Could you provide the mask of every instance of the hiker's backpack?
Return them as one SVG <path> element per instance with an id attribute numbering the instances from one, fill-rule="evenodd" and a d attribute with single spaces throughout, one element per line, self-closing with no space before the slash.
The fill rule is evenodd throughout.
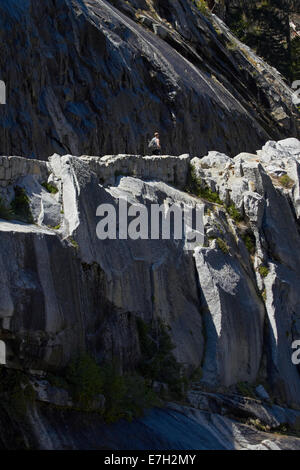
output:
<path id="1" fill-rule="evenodd" d="M 150 149 L 156 149 L 157 147 L 156 143 L 156 139 L 154 138 L 149 142 L 148 147 Z"/>

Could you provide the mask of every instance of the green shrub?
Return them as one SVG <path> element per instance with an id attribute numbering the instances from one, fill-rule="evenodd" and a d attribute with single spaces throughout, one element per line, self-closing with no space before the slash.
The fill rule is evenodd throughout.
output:
<path id="1" fill-rule="evenodd" d="M 217 192 L 213 192 L 210 188 L 206 187 L 199 189 L 199 197 L 200 197 L 209 201 L 210 202 L 222 205 L 223 204 Z"/>
<path id="2" fill-rule="evenodd" d="M 94 360 L 89 355 L 85 354 L 73 360 L 66 370 L 66 381 L 70 384 L 73 397 L 85 410 L 89 410 L 95 397 L 103 392 L 103 375 L 100 368 Z"/>
<path id="3" fill-rule="evenodd" d="M 237 222 L 239 222 L 243 220 L 243 217 L 236 207 L 234 203 L 232 203 L 228 206 L 226 206 L 227 213 L 228 213 L 231 218 Z"/>
<path id="4" fill-rule="evenodd" d="M 284 188 L 291 189 L 294 185 L 295 184 L 293 180 L 286 174 L 282 176 L 278 179 L 279 182 Z"/>
<path id="5" fill-rule="evenodd" d="M 261 265 L 258 269 L 259 272 L 261 276 L 262 277 L 264 278 L 268 276 L 269 272 L 269 271 L 268 267 L 267 267 L 263 265 Z"/>
<path id="6" fill-rule="evenodd" d="M 105 398 L 105 408 L 100 410 L 103 415 L 106 422 L 111 423 L 115 422 L 122 418 L 129 420 L 143 415 L 145 409 L 154 406 L 160 406 L 160 401 L 145 379 L 139 375 L 135 374 L 120 374 L 116 361 L 109 363 L 105 363 L 100 366 L 89 355 L 85 354 L 71 361 L 65 373 L 65 377 L 57 377 L 49 375 L 48 379 L 54 386 L 70 390 L 77 409 L 85 411 L 95 411 L 93 403 L 98 394 L 102 394 Z"/>
<path id="7" fill-rule="evenodd" d="M 278 428 L 273 428 L 272 431 L 273 433 L 285 435 L 292 436 L 299 438 L 300 438 L 300 429 L 294 428 L 293 428 L 288 424 L 282 424 L 277 427 Z"/>
<path id="8" fill-rule="evenodd" d="M 126 399 L 125 404 L 126 414 L 126 418 L 130 420 L 135 417 L 139 417 L 143 416 L 145 409 L 153 407 L 161 407 L 161 401 L 156 394 L 152 389 L 149 383 L 144 378 L 139 375 L 125 375 L 126 391 Z"/>
<path id="9" fill-rule="evenodd" d="M 250 426 L 254 426 L 257 430 L 264 432 L 270 432 L 271 430 L 270 426 L 263 424 L 259 419 L 249 418 L 246 422 L 246 424 Z"/>
<path id="10" fill-rule="evenodd" d="M 245 397 L 256 398 L 256 397 L 253 386 L 247 382 L 239 382 L 238 384 L 237 382 L 236 388 L 239 394 Z"/>
<path id="11" fill-rule="evenodd" d="M 42 183 L 42 185 L 49 193 L 54 194 L 58 193 L 58 189 L 51 183 L 46 182 Z"/>
<path id="12" fill-rule="evenodd" d="M 229 252 L 229 247 L 225 241 L 219 237 L 216 239 L 218 246 L 224 254 L 228 254 Z"/>
<path id="13" fill-rule="evenodd" d="M 196 382 L 201 380 L 203 376 L 203 372 L 201 366 L 200 366 L 194 370 L 190 378 L 190 379 L 192 382 Z"/>
<path id="14" fill-rule="evenodd" d="M 56 375 L 49 373 L 48 373 L 46 378 L 47 380 L 53 387 L 60 388 L 67 390 L 69 389 L 69 385 L 65 378 L 61 376 Z"/>
<path id="15" fill-rule="evenodd" d="M 12 219 L 13 215 L 13 214 L 12 210 L 5 205 L 1 197 L 0 198 L 0 218 L 8 220 Z"/>
<path id="16" fill-rule="evenodd" d="M 218 193 L 217 192 L 213 192 L 210 188 L 201 184 L 201 181 L 196 175 L 195 169 L 191 166 L 189 171 L 187 187 L 186 186 L 186 191 L 197 196 L 198 197 L 205 199 L 210 202 L 215 203 L 222 205 L 223 203 L 220 198 Z"/>
<path id="17" fill-rule="evenodd" d="M 106 422 L 109 423 L 115 422 L 122 418 L 126 419 L 130 421 L 134 418 L 142 416 L 144 412 L 144 409 L 155 406 L 159 406 L 160 402 L 155 394 L 147 383 L 145 379 L 139 375 L 126 374 L 122 376 L 119 374 L 116 362 L 109 363 L 103 366 L 102 370 L 104 381 L 103 389 L 105 398 L 105 410 L 104 417 Z"/>
<path id="18" fill-rule="evenodd" d="M 238 37 L 244 43 L 247 39 L 247 32 L 250 26 L 250 22 L 246 20 L 245 16 L 243 15 L 236 15 L 235 19 L 236 20 L 231 22 L 230 27 L 230 28 L 234 35 Z"/>
<path id="19" fill-rule="evenodd" d="M 197 8 L 201 13 L 202 14 L 206 16 L 209 16 L 210 12 L 210 10 L 205 0 L 193 0 L 193 2 Z"/>
<path id="20" fill-rule="evenodd" d="M 23 372 L 12 369 L 8 369 L 1 367 L 0 370 L 0 398 L 2 403 L 7 405 L 15 414 L 21 416 L 25 416 L 28 408 L 28 405 L 34 402 L 36 397 L 36 393 L 33 388 L 25 374 Z"/>
<path id="21" fill-rule="evenodd" d="M 255 242 L 255 238 L 253 234 L 245 233 L 247 234 L 243 234 L 242 237 L 241 237 L 250 255 L 254 255 L 256 248 Z"/>
<path id="22" fill-rule="evenodd" d="M 139 365 L 139 370 L 142 376 L 149 380 L 151 384 L 155 381 L 167 384 L 171 398 L 183 398 L 184 392 L 185 379 L 182 375 L 181 365 L 177 361 L 173 355 L 173 351 L 175 347 L 172 343 L 166 327 L 159 319 L 156 326 L 152 328 L 139 318 L 137 318 L 137 324 L 142 355 L 142 359 Z"/>
<path id="23" fill-rule="evenodd" d="M 11 204 L 12 209 L 14 213 L 16 219 L 27 223 L 32 223 L 34 222 L 29 203 L 29 199 L 24 189 L 18 186 L 17 185 L 14 189 L 15 193 L 15 197 Z"/>
<path id="24" fill-rule="evenodd" d="M 124 405 L 127 389 L 124 376 L 119 375 L 117 368 L 115 363 L 105 365 L 102 369 L 104 387 L 103 388 L 104 395 L 106 400 L 105 405 L 105 420 L 110 423 L 126 417 L 125 407 Z"/>
<path id="25" fill-rule="evenodd" d="M 69 237 L 68 239 L 69 241 L 76 250 L 80 249 L 79 248 L 79 245 L 78 244 L 73 238 Z"/>

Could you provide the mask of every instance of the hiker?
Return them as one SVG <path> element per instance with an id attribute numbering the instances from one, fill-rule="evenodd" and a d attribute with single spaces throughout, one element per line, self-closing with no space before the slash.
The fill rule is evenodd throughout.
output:
<path id="1" fill-rule="evenodd" d="M 148 146 L 148 148 L 152 151 L 152 155 L 160 155 L 161 153 L 161 149 L 159 133 L 157 131 L 154 135 L 153 139 L 150 142 Z"/>

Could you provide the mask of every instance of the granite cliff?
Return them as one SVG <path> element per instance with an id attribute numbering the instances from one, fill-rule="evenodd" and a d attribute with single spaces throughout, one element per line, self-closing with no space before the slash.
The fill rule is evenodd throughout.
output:
<path id="1" fill-rule="evenodd" d="M 268 140 L 299 136 L 295 118 L 297 110 L 292 103 L 290 91 L 278 73 L 232 40 L 224 26 L 212 17 L 203 16 L 193 1 L 179 0 L 132 1 L 114 0 L 46 0 L 42 2 L 14 0 L 0 0 L 0 33 L 3 46 L 0 58 L 0 77 L 7 85 L 7 94 L 10 106 L 0 108 L 0 130 L 1 154 L 47 159 L 52 153 L 80 155 L 99 155 L 121 153 L 145 153 L 148 140 L 156 129 L 160 130 L 165 152 L 174 156 L 186 152 L 196 155 L 215 149 L 233 156 L 242 150 L 254 151 Z"/>
<path id="2" fill-rule="evenodd" d="M 1 78 L 7 82 L 8 103 L 0 112 L 0 325 L 0 448 L 53 449 L 300 449 L 300 366 L 292 361 L 294 342 L 300 339 L 299 281 L 300 147 L 297 110 L 292 101 L 292 92 L 279 73 L 234 37 L 218 16 L 202 14 L 196 1 L 119 1 L 89 0 L 0 1 L 0 32 L 4 46 L 0 59 Z M 97 208 L 104 203 L 115 209 L 124 198 L 131 205 L 149 208 L 154 204 L 171 204 L 203 210 L 203 241 L 187 251 L 185 239 L 99 239 L 96 231 L 99 218 Z M 164 156 L 146 156 L 147 139 L 157 127 L 161 130 Z"/>
<path id="3" fill-rule="evenodd" d="M 68 389 L 62 382 L 53 384 L 51 376 L 63 377 L 66 368 L 73 358 L 88 351 L 100 364 L 117 359 L 121 375 L 138 369 L 145 353 L 145 337 L 141 336 L 140 325 L 154 329 L 159 345 L 161 324 L 175 347 L 169 359 L 170 372 L 177 363 L 175 374 L 184 379 L 186 398 L 193 408 L 179 407 L 157 411 L 158 423 L 174 413 L 200 423 L 200 435 L 205 417 L 236 416 L 237 421 L 229 424 L 250 433 L 244 444 L 240 443 L 237 430 L 224 448 L 256 445 L 271 436 L 252 440 L 247 418 L 271 431 L 285 426 L 293 433 L 298 429 L 300 414 L 300 382 L 298 366 L 292 363 L 293 342 L 299 338 L 299 276 L 298 243 L 300 141 L 292 138 L 276 142 L 270 141 L 256 154 L 242 153 L 232 158 L 215 151 L 202 158 L 187 155 L 155 157 L 124 155 L 97 157 L 53 156 L 46 162 L 18 157 L 0 157 L 2 211 L 16 210 L 0 221 L 1 253 L 1 339 L 6 345 L 8 371 L 20 371 L 26 379 L 34 391 L 34 399 L 27 404 L 31 431 L 26 437 L 31 445 L 43 448 L 67 445 L 82 445 L 74 433 L 75 444 L 61 444 L 60 430 L 55 438 L 48 428 L 48 419 L 62 423 L 81 419 Z M 116 206 L 125 196 L 130 205 L 176 203 L 184 206 L 204 206 L 204 243 L 185 251 L 185 241 L 165 240 L 98 239 L 96 210 L 101 203 Z M 175 385 L 165 377 L 159 379 L 154 370 L 153 385 L 158 393 Z M 96 439 L 101 420 L 88 414 Z M 13 429 L 16 420 L 9 405 L 5 412 Z M 26 195 L 22 213 L 16 203 L 20 194 Z M 31 219 L 24 222 L 14 220 L 25 214 L 24 206 Z M 45 403 L 55 407 L 50 418 Z M 211 440 L 210 446 L 222 447 L 220 442 Z M 1 431 L 3 445 L 10 445 Z M 98 448 L 107 445 L 100 437 Z M 291 445 L 298 447 L 297 438 Z M 198 416 L 193 409 L 202 410 Z"/>

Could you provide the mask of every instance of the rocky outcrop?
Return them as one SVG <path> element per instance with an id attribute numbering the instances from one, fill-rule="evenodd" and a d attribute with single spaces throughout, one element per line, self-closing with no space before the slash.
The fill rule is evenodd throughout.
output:
<path id="1" fill-rule="evenodd" d="M 8 186 L 13 184 L 18 178 L 23 177 L 27 175 L 34 175 L 36 179 L 40 182 L 47 181 L 48 175 L 47 164 L 39 161 L 27 159 L 20 157 L 8 157 L 0 156 L 0 188 L 5 188 Z"/>
<path id="2" fill-rule="evenodd" d="M 292 91 L 284 83 L 280 75 L 230 36 L 225 26 L 215 18 L 203 16 L 191 0 L 130 1 L 80 0 L 10 1 L 0 0 L 2 54 L 0 58 L 1 79 L 7 84 L 7 105 L 0 108 L 0 138 L 2 155 L 17 155 L 45 159 L 53 153 L 79 155 L 98 155 L 122 153 L 145 154 L 148 142 L 154 131 L 160 129 L 164 153 L 178 155 L 188 152 L 194 155 L 206 153 L 211 148 L 233 155 L 243 150 L 254 151 L 267 140 L 299 135 L 297 130 L 296 109 L 292 102 Z"/>
<path id="3" fill-rule="evenodd" d="M 182 189 L 185 187 L 189 170 L 190 156 L 188 154 L 177 157 L 167 156 L 152 156 L 144 157 L 133 155 L 124 155 L 97 157 L 81 157 L 82 160 L 88 163 L 91 170 L 96 173 L 101 183 L 105 185 L 113 185 L 119 175 L 126 175 L 141 179 L 154 179 L 169 183 Z"/>
<path id="4" fill-rule="evenodd" d="M 182 366 L 185 376 L 195 382 L 191 389 L 191 403 L 203 411 L 222 414 L 221 410 L 227 409 L 228 416 L 245 417 L 262 422 L 271 429 L 285 425 L 290 426 L 293 413 L 271 409 L 269 399 L 275 400 L 281 406 L 299 407 L 300 386 L 299 369 L 292 362 L 292 342 L 300 338 L 299 299 L 299 182 L 300 142 L 292 138 L 277 142 L 271 141 L 255 154 L 243 153 L 232 159 L 215 151 L 202 158 L 148 157 L 137 156 L 81 157 L 52 155 L 47 162 L 12 157 L 0 159 L 0 173 L 2 177 L 0 210 L 15 208 L 15 197 L 21 187 L 26 195 L 34 224 L 15 220 L 19 213 L 10 214 L 10 220 L 0 220 L 1 318 L 0 340 L 6 344 L 7 367 L 20 369 L 31 376 L 40 401 L 70 407 L 69 398 L 63 390 L 57 390 L 45 382 L 45 374 L 62 371 L 77 353 L 88 351 L 100 362 L 117 357 L 122 372 L 134 369 L 141 361 L 142 347 L 138 327 L 138 319 L 151 326 L 163 322 L 175 347 L 174 356 Z M 133 205 L 150 209 L 153 204 L 176 204 L 184 208 L 193 207 L 203 211 L 204 241 L 187 250 L 186 232 L 181 240 L 171 239 L 99 239 L 97 235 L 97 208 L 102 204 L 109 204 L 118 211 L 121 200 Z M 240 391 L 242 384 L 255 395 L 258 404 L 235 401 L 229 395 Z M 207 390 L 223 395 L 209 400 L 209 408 L 203 408 L 203 393 Z M 118 223 L 116 233 L 121 234 Z"/>
<path id="5" fill-rule="evenodd" d="M 299 335 L 298 326 L 298 293 L 296 288 L 299 273 L 298 246 L 299 241 L 297 208 L 298 180 L 297 171 L 300 152 L 299 141 L 291 138 L 278 143 L 268 142 L 257 155 L 241 154 L 235 157 L 232 162 L 217 164 L 217 157 L 208 168 L 207 159 L 200 160 L 194 159 L 192 163 L 203 185 L 214 185 L 214 190 L 223 195 L 229 206 L 233 203 L 247 222 L 248 237 L 255 236 L 255 249 L 252 253 L 254 270 L 257 286 L 264 298 L 268 324 L 266 329 L 268 340 L 265 352 L 272 364 L 271 381 L 288 396 L 291 403 L 296 403 L 299 392 L 299 375 L 297 369 L 290 360 L 291 344 Z M 239 278 L 231 273 L 227 289 L 233 288 Z M 251 298 L 251 305 L 257 314 L 258 310 Z M 244 238 L 247 242 L 251 252 L 250 238 Z M 215 313 L 215 322 L 220 326 L 220 321 Z M 251 358 L 256 350 L 252 345 Z M 241 309 L 242 312 L 251 310 L 247 307 Z M 229 235 L 225 233 L 226 240 L 230 242 Z M 240 221 L 240 231 L 244 224 Z M 230 303 L 230 312 L 234 304 Z M 211 289 L 206 289 L 210 296 Z M 247 298 L 243 293 L 243 301 Z M 252 314 L 252 321 L 256 316 Z"/>
<path id="6" fill-rule="evenodd" d="M 253 427 L 217 413 L 209 413 L 192 407 L 170 404 L 164 409 L 157 408 L 146 412 L 144 417 L 131 422 L 123 421 L 106 426 L 99 415 L 88 413 L 81 413 L 66 409 L 62 410 L 39 403 L 36 407 L 31 409 L 28 417 L 29 427 L 35 431 L 30 436 L 23 423 L 19 422 L 14 437 L 18 436 L 22 443 L 22 431 L 27 437 L 28 448 L 43 450 L 105 450 L 109 451 L 120 450 L 145 450 L 154 449 L 158 451 L 163 451 L 167 449 L 179 450 L 299 450 L 300 438 L 282 435 L 278 433 L 264 432 Z M 3 433 L 0 427 L 0 442 L 5 442 L 5 449 L 16 449 L 15 442 L 9 433 Z M 5 421 L 11 425 L 17 422 L 11 423 L 7 415 Z"/>

